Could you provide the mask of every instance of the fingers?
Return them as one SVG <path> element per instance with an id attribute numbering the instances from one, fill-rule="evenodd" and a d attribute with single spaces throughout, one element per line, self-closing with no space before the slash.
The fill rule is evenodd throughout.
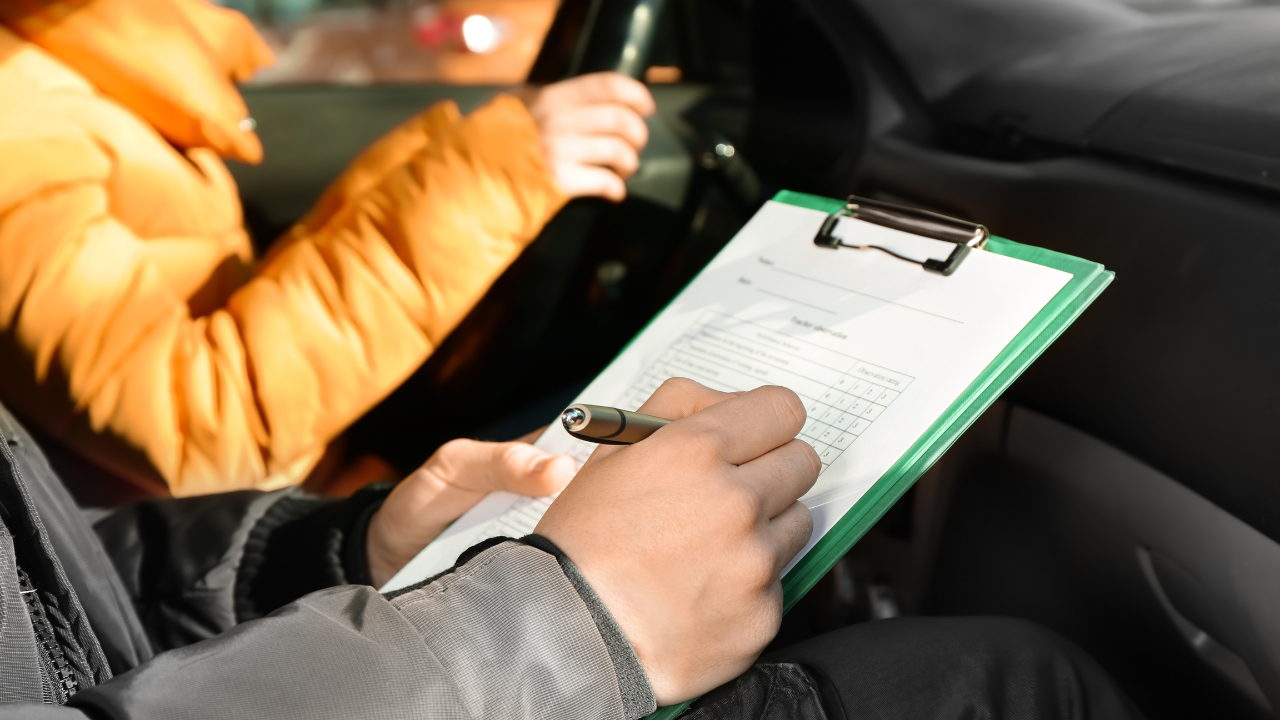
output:
<path id="1" fill-rule="evenodd" d="M 681 419 L 707 407 L 733 397 L 734 394 L 717 391 L 706 387 L 690 379 L 677 377 L 666 379 L 644 404 L 639 408 L 638 412 L 672 420 Z M 603 445 L 594 450 L 588 462 L 590 464 L 598 462 L 622 449 L 620 446 L 609 446 Z"/>
<path id="2" fill-rule="evenodd" d="M 579 104 L 610 103 L 618 103 L 627 106 L 643 117 L 648 117 L 656 111 L 656 105 L 648 89 L 641 83 L 629 77 L 613 72 L 601 72 L 581 76 L 548 86 L 544 91 L 555 101 Z"/>
<path id="3" fill-rule="evenodd" d="M 544 453 L 544 457 L 522 472 L 513 472 L 507 476 L 501 490 L 528 497 L 544 497 L 561 491 L 573 478 L 577 469 L 575 461 L 569 455 L 548 455 Z"/>
<path id="4" fill-rule="evenodd" d="M 821 462 L 812 447 L 799 439 L 793 440 L 751 461 L 738 466 L 737 478 L 756 498 L 761 515 L 766 518 L 773 518 L 791 506 L 811 488 L 821 470 Z"/>
<path id="5" fill-rule="evenodd" d="M 718 391 L 706 387 L 690 379 L 677 377 L 667 379 L 638 410 L 642 413 L 673 420 L 681 419 L 713 405 L 735 397 L 735 394 Z"/>
<path id="6" fill-rule="evenodd" d="M 634 174 L 639 165 L 639 155 L 634 147 L 620 138 L 614 136 L 566 135 L 547 138 L 545 147 L 548 157 L 553 158 L 555 163 L 569 163 L 610 168 L 624 180 Z"/>
<path id="7" fill-rule="evenodd" d="M 802 503 L 794 502 L 770 521 L 763 533 L 763 540 L 773 550 L 776 561 L 774 575 L 775 579 L 786 566 L 807 544 L 812 536 L 813 522 L 810 510 Z"/>
<path id="8" fill-rule="evenodd" d="M 649 135 L 648 127 L 639 114 L 627 107 L 616 104 L 599 104 L 572 108 L 549 116 L 545 120 L 545 130 L 550 133 L 570 133 L 613 136 L 620 138 L 638 151 L 646 145 Z"/>
<path id="9" fill-rule="evenodd" d="M 575 474 L 575 462 L 566 455 L 552 456 L 533 446 L 518 442 L 494 443 L 460 439 L 445 444 L 422 466 L 394 489 L 370 522 L 367 543 L 370 572 L 377 585 L 382 585 L 439 534 L 492 491 L 504 490 L 528 496 L 545 496 L 561 490 Z"/>
<path id="10" fill-rule="evenodd" d="M 612 171 L 601 167 L 586 166 L 573 163 L 554 163 L 552 170 L 555 181 L 560 191 L 570 198 L 583 197 L 602 197 L 617 203 L 626 198 L 626 185 L 622 178 Z"/>
<path id="11" fill-rule="evenodd" d="M 647 142 L 649 133 L 642 116 L 652 115 L 656 107 L 646 87 L 632 79 L 615 73 L 598 73 L 553 84 L 537 90 L 525 89 L 520 95 L 537 124 L 546 158 L 559 189 L 569 197 L 600 196 L 613 201 L 622 201 L 626 195 L 625 180 L 635 173 L 640 163 L 639 154 Z"/>
<path id="12" fill-rule="evenodd" d="M 764 386 L 708 407 L 682 423 L 673 423 L 671 427 L 682 427 L 682 431 L 699 432 L 721 459 L 732 464 L 740 465 L 763 455 L 795 438 L 804 424 L 806 412 L 798 396 L 791 390 L 778 386 Z"/>
<path id="13" fill-rule="evenodd" d="M 427 462 L 420 471 L 446 485 L 467 491 L 480 492 L 506 491 L 529 496 L 544 496 L 559 491 L 572 479 L 575 469 L 572 458 L 565 456 L 553 456 L 531 445 L 518 442 L 495 443 L 460 439 L 445 444 Z"/>

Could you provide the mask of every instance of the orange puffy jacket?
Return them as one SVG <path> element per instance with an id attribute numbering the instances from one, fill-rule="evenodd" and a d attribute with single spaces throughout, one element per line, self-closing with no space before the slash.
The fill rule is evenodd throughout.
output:
<path id="1" fill-rule="evenodd" d="M 219 156 L 255 162 L 262 153 L 233 82 L 245 79 L 271 55 L 244 17 L 200 0 L 3 0 L 0 11 L 0 400 L 115 473 L 155 486 L 162 479 L 176 496 L 244 488 L 273 488 L 301 481 L 334 437 L 404 380 L 424 361 L 564 202 L 544 164 L 535 127 L 520 101 L 503 95 L 464 118 L 453 103 L 441 103 L 410 120 L 371 147 L 331 186 L 313 211 L 257 265 L 244 232 L 236 188 Z"/>

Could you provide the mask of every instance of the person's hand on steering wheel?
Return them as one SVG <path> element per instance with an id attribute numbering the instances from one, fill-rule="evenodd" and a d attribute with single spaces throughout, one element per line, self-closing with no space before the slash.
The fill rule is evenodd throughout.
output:
<path id="1" fill-rule="evenodd" d="M 541 87 L 524 88 L 516 93 L 525 104 L 538 128 L 544 155 L 557 185 L 569 197 L 598 196 L 620 202 L 626 195 L 625 181 L 637 171 L 640 154 L 649 139 L 645 119 L 657 110 L 652 96 L 642 83 L 618 73 L 605 72 L 586 75 Z"/>

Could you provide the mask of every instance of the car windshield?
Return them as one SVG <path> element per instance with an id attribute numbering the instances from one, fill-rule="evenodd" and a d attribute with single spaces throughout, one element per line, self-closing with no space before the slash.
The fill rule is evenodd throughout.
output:
<path id="1" fill-rule="evenodd" d="M 254 85 L 321 83 L 356 85 L 383 83 L 437 83 L 470 85 L 511 84 L 525 80 L 554 16 L 560 0 L 217 0 L 221 4 L 246 13 L 276 53 L 277 62 L 254 77 Z"/>

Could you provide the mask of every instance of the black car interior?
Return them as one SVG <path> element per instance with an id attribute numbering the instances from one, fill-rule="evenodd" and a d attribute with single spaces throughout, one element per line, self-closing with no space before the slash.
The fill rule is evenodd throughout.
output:
<path id="1" fill-rule="evenodd" d="M 408 470 L 453 434 L 512 437 L 546 422 L 695 274 L 774 191 L 784 188 L 840 197 L 850 193 L 913 204 L 983 223 L 998 235 L 1105 263 L 1118 280 L 786 619 L 780 641 L 798 639 L 842 623 L 903 614 L 1010 614 L 1041 622 L 1089 650 L 1149 718 L 1270 717 L 1280 712 L 1280 479 L 1272 444 L 1280 428 L 1280 268 L 1275 258 L 1280 219 L 1280 6 L 1157 10 L 1098 0 L 565 0 L 531 75 L 539 83 L 597 69 L 637 70 L 635 57 L 683 69 L 682 83 L 652 86 L 659 108 L 642 166 L 623 204 L 575 201 L 562 212 L 419 373 L 348 434 L 353 447 L 377 450 Z M 432 101 L 452 97 L 467 111 L 498 88 L 438 86 L 264 87 L 245 91 L 268 153 L 263 167 L 235 169 L 255 240 L 265 246 L 302 213 L 361 147 Z M 449 409 L 449 426 L 421 427 L 423 402 Z M 502 408 L 518 420 L 498 428 L 485 423 Z M 418 421 L 413 438 L 391 437 L 405 421 Z"/>

